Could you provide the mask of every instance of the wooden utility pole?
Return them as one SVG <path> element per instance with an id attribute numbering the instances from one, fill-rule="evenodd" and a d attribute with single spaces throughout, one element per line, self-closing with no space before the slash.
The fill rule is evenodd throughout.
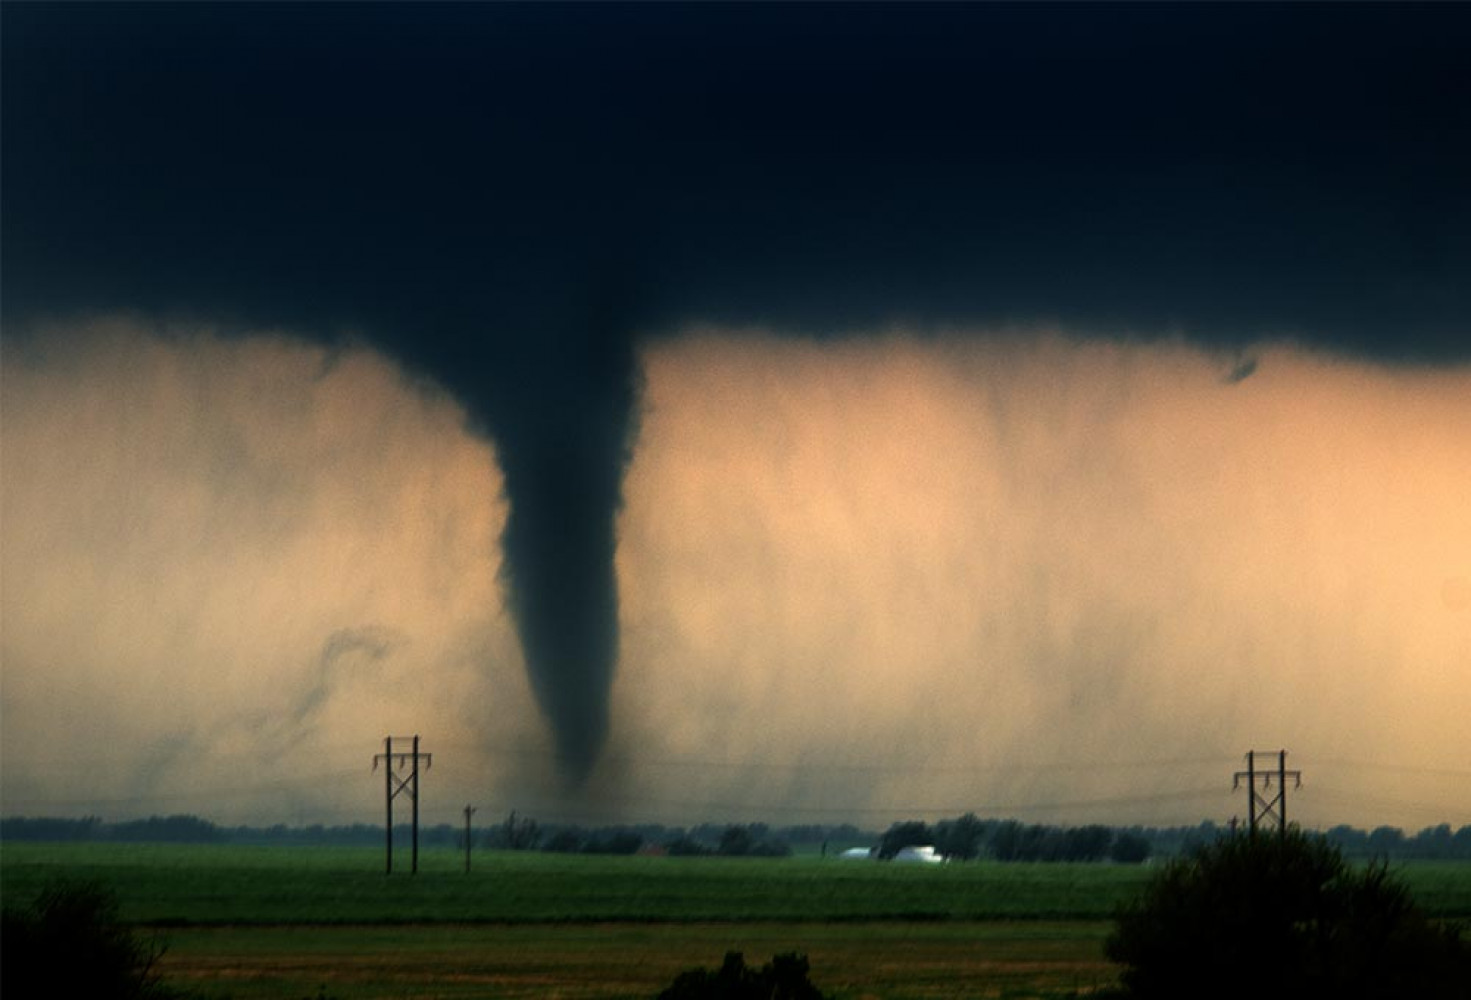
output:
<path id="1" fill-rule="evenodd" d="M 465 823 L 465 872 L 468 874 L 471 870 L 471 851 L 472 847 L 471 820 L 472 814 L 476 811 L 473 806 L 468 804 L 464 807 Z"/>

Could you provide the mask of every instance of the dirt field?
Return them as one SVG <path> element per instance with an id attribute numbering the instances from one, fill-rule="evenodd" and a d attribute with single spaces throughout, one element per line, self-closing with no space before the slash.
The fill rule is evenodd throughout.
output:
<path id="1" fill-rule="evenodd" d="M 1059 997 L 1088 992 L 1113 981 L 1114 969 L 1101 955 L 1107 923 L 1020 922 L 796 924 L 635 924 L 378 927 L 220 928 L 169 931 L 163 970 L 171 981 L 213 998 L 323 997 L 359 1000 L 454 998 L 649 998 L 667 985 L 677 973 L 693 966 L 717 967 L 728 950 L 742 951 L 749 963 L 762 964 L 776 953 L 796 951 L 809 955 L 812 981 L 831 996 L 880 1000 L 928 1000 L 964 997 Z"/>

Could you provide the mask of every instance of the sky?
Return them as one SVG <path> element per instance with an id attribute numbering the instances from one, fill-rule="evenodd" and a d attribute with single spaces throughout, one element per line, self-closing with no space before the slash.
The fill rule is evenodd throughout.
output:
<path id="1" fill-rule="evenodd" d="M 424 805 L 446 823 L 468 802 L 566 820 L 889 821 L 973 811 L 1053 822 L 1193 822 L 1245 813 L 1229 782 L 1247 750 L 1286 750 L 1305 778 L 1288 809 L 1316 825 L 1471 823 L 1471 463 L 1471 70 L 1471 14 L 1459 6 L 6 5 L 0 13 L 0 291 L 0 807 L 7 815 L 197 813 L 230 821 L 376 822 L 382 787 L 368 767 L 384 736 L 420 733 L 435 756 Z"/>

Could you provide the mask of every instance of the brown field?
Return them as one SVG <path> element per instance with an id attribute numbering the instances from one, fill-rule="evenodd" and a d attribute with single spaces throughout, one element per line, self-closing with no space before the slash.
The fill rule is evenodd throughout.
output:
<path id="1" fill-rule="evenodd" d="M 818 860 L 564 856 L 530 852 L 485 852 L 470 874 L 452 852 L 426 855 L 420 876 L 385 878 L 377 851 L 357 849 L 155 845 L 6 843 L 0 855 L 0 896 L 25 901 L 55 877 L 101 881 L 117 891 L 125 921 L 168 946 L 159 968 L 167 981 L 207 1000 L 466 1000 L 472 998 L 652 998 L 686 968 L 717 968 L 727 951 L 740 951 L 753 966 L 793 950 L 809 956 L 812 982 L 835 1000 L 932 1000 L 936 998 L 1056 998 L 1085 995 L 1115 983 L 1118 970 L 1102 956 L 1113 907 L 1139 891 L 1151 872 L 1138 866 L 988 862 L 912 867 Z M 1471 864 L 1409 863 L 1396 867 L 1427 911 L 1444 920 L 1471 916 Z"/>
<path id="2" fill-rule="evenodd" d="M 481 998 L 651 998 L 685 968 L 718 966 L 727 951 L 741 951 L 751 964 L 763 964 L 775 953 L 797 951 L 809 955 L 812 981 L 827 994 L 854 1000 L 933 1000 L 937 998 L 1061 997 L 1087 993 L 1114 982 L 1115 968 L 1101 955 L 1107 922 L 898 922 L 827 924 L 759 923 L 634 924 L 630 923 L 464 926 L 190 928 L 168 931 L 162 969 L 170 982 L 211 998 L 322 997 L 358 1000 Z"/>

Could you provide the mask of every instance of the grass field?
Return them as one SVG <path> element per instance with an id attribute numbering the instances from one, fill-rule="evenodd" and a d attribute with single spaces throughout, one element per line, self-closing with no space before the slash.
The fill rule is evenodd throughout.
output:
<path id="1" fill-rule="evenodd" d="M 669 858 L 483 853 L 467 876 L 461 855 L 443 851 L 421 853 L 420 874 L 384 876 L 381 852 L 363 849 L 8 843 L 0 847 L 0 899 L 24 901 L 56 876 L 100 880 L 117 890 L 125 918 L 160 935 L 169 944 L 163 965 L 168 977 L 209 997 L 459 998 L 478 997 L 650 997 L 685 967 L 717 965 L 727 950 L 739 950 L 757 964 L 784 950 L 808 953 L 814 982 L 839 997 L 919 1000 L 923 998 L 1064 996 L 1113 982 L 1114 972 L 1101 953 L 1113 907 L 1139 890 L 1151 870 L 1131 866 L 981 863 L 949 866 L 908 866 L 812 859 Z M 1398 869 L 1428 911 L 1446 918 L 1471 918 L 1471 864 L 1418 864 Z"/>

